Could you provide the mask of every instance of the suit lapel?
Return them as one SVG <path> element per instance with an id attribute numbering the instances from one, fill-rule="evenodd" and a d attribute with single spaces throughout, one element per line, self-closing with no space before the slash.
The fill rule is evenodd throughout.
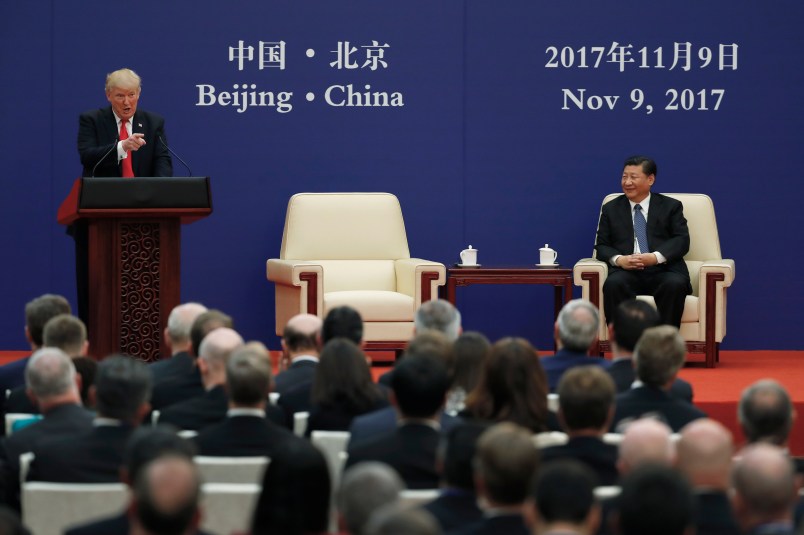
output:
<path id="1" fill-rule="evenodd" d="M 629 254 L 633 253 L 633 235 L 634 237 L 633 221 L 631 212 L 630 203 L 625 195 L 621 195 L 618 210 L 619 217 L 622 218 L 622 228 L 626 229 L 630 237 L 631 235 L 630 246 L 628 249 L 630 252 Z"/>

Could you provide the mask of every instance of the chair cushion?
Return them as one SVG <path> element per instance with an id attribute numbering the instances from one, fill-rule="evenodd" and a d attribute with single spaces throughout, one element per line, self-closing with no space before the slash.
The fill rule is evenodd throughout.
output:
<path id="1" fill-rule="evenodd" d="M 339 306 L 348 305 L 357 310 L 365 322 L 388 321 L 413 321 L 414 311 L 414 301 L 412 297 L 397 292 L 387 291 L 354 290 L 350 291 L 344 291 L 326 292 L 323 297 L 324 303 L 324 316 L 332 309 Z"/>
<path id="2" fill-rule="evenodd" d="M 314 260 L 313 262 L 322 266 L 324 273 L 324 293 L 357 290 L 383 291 L 396 292 L 396 272 L 393 260 Z"/>

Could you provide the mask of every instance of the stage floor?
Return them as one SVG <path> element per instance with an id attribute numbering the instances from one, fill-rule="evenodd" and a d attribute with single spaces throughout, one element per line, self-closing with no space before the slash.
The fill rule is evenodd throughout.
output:
<path id="1" fill-rule="evenodd" d="M 721 351 L 719 364 L 715 369 L 695 368 L 684 368 L 679 375 L 693 385 L 695 404 L 713 418 L 723 423 L 734 433 L 735 441 L 739 444 L 743 442 L 737 419 L 737 403 L 744 388 L 759 379 L 770 378 L 777 380 L 788 389 L 798 415 L 804 415 L 804 351 Z M 798 456 L 804 456 L 804 421 L 799 420 L 794 423 L 790 444 L 791 453 Z M 0 365 L 30 354 L 26 351 L 0 351 Z M 372 371 L 375 378 L 389 369 L 389 366 L 373 366 Z"/>

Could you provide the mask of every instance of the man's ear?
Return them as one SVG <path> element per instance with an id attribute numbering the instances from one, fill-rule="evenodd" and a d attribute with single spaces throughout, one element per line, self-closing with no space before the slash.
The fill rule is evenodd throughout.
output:
<path id="1" fill-rule="evenodd" d="M 529 529 L 531 533 L 536 533 L 536 527 L 539 521 L 539 516 L 536 503 L 533 497 L 528 497 L 525 501 L 522 508 L 525 524 Z"/>
<path id="2" fill-rule="evenodd" d="M 85 340 L 82 346 L 81 352 L 79 356 L 89 356 L 89 349 L 90 345 L 88 340 Z"/>
<path id="3" fill-rule="evenodd" d="M 166 345 L 169 349 L 172 349 L 172 346 L 170 338 L 168 335 L 168 329 L 166 326 L 163 332 L 163 338 Z"/>
<path id="4" fill-rule="evenodd" d="M 24 329 L 26 339 L 28 342 L 33 350 L 36 346 L 33 341 L 30 332 L 29 327 L 26 325 Z"/>
<path id="5" fill-rule="evenodd" d="M 88 391 L 88 398 L 89 404 L 92 408 L 97 406 L 97 402 L 96 385 L 91 385 Z"/>

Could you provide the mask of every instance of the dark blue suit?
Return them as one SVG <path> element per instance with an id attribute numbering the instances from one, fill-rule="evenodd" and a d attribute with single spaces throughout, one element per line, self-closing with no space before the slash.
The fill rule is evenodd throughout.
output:
<path id="1" fill-rule="evenodd" d="M 623 420 L 639 418 L 646 415 L 654 415 L 665 421 L 673 432 L 678 432 L 688 423 L 699 418 L 703 418 L 707 415 L 695 406 L 671 396 L 665 391 L 649 386 L 641 386 L 617 395 L 615 415 L 611 427 L 611 431 L 616 431 L 617 427 Z"/>
<path id="2" fill-rule="evenodd" d="M 376 437 L 392 431 L 396 428 L 397 422 L 396 410 L 390 406 L 354 418 L 349 429 L 350 433 L 350 437 L 349 448 L 357 447 Z M 443 413 L 440 418 L 441 432 L 443 434 L 456 425 L 461 422 L 460 418 Z"/>
<path id="3" fill-rule="evenodd" d="M 573 367 L 585 365 L 597 365 L 606 368 L 610 362 L 598 357 L 591 357 L 584 353 L 576 352 L 565 349 L 560 349 L 555 355 L 541 358 L 541 363 L 546 373 L 550 391 L 554 392 L 558 385 L 560 379 L 564 372 Z"/>

